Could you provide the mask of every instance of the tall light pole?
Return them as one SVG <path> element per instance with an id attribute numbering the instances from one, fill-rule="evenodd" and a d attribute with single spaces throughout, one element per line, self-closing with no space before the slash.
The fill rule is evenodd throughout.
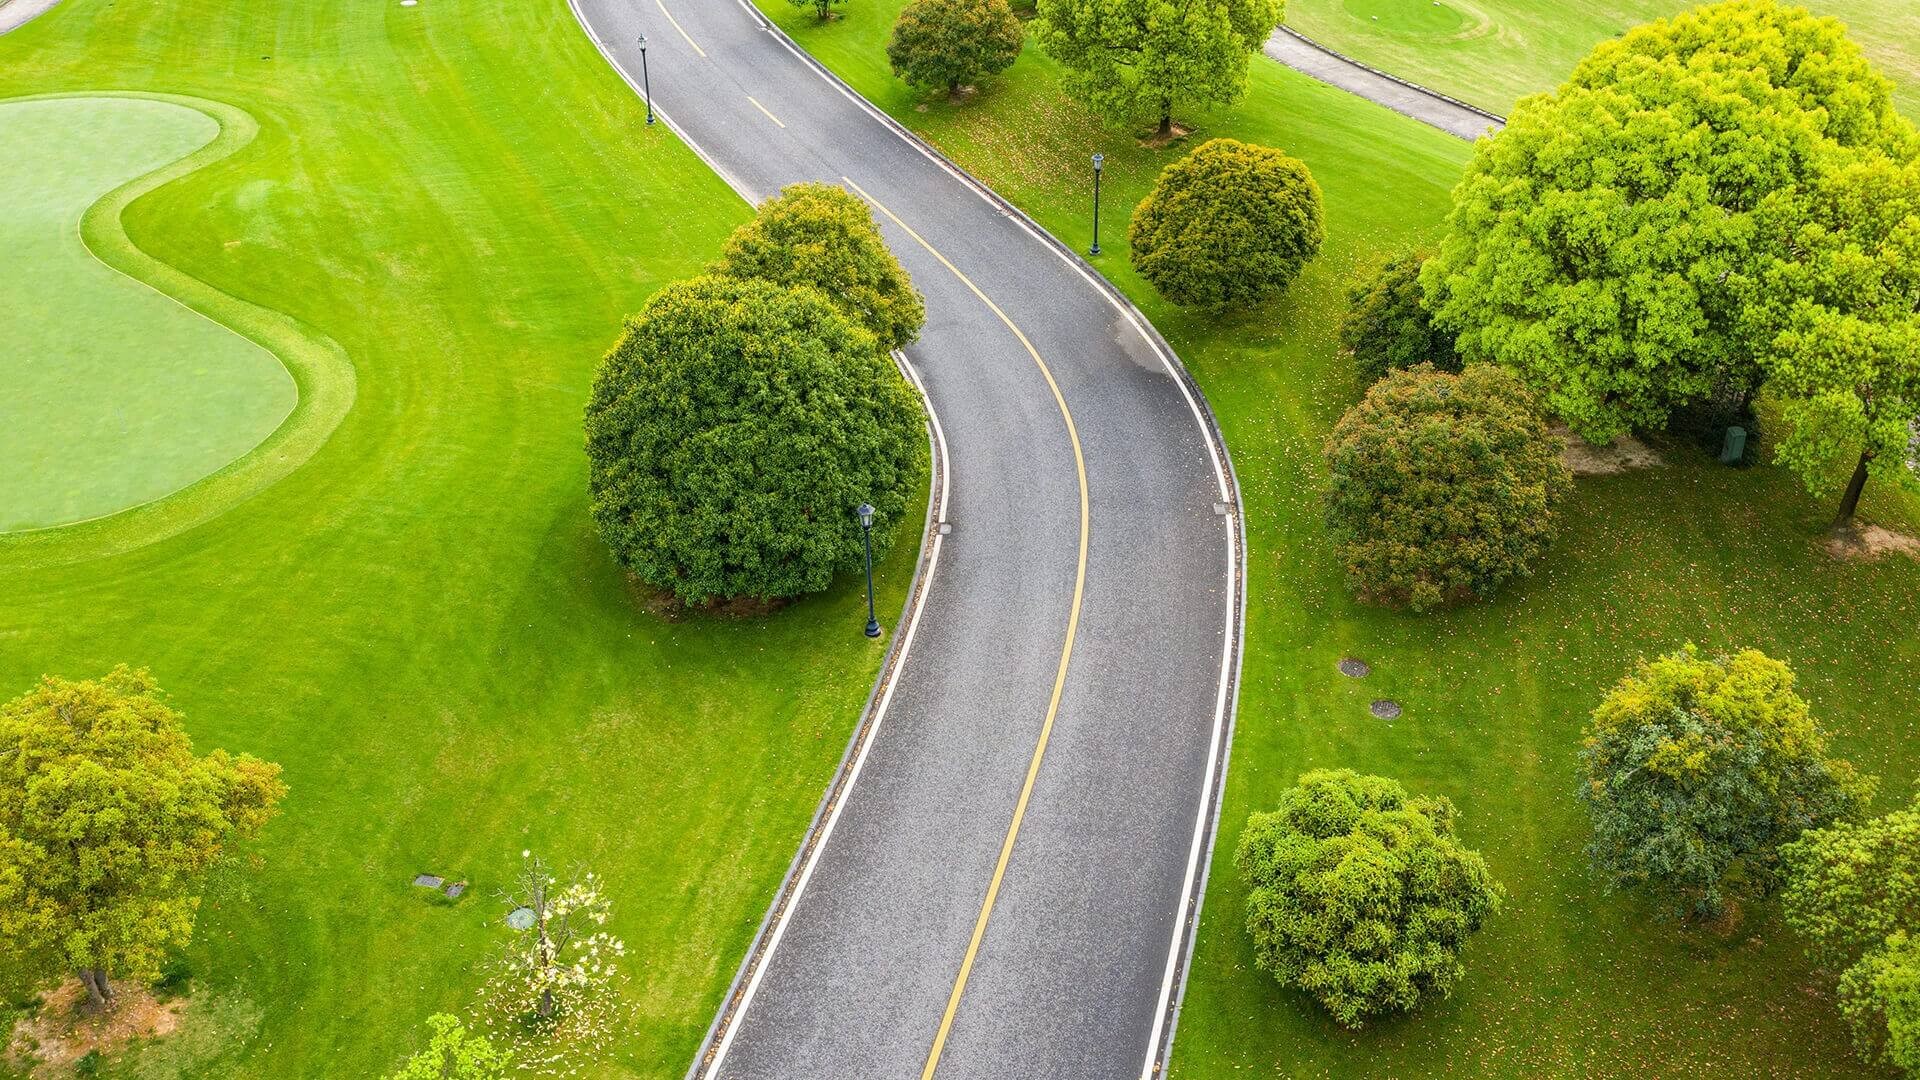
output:
<path id="1" fill-rule="evenodd" d="M 867 586 L 867 597 L 869 613 L 865 629 L 865 635 L 870 638 L 878 638 L 881 633 L 881 628 L 875 615 L 874 602 L 871 532 L 875 510 L 870 504 L 862 503 L 856 510 L 863 532 L 865 547 L 865 555 Z"/>
<path id="2" fill-rule="evenodd" d="M 650 85 L 647 58 L 647 37 L 642 33 L 637 39 L 642 61 L 643 75 L 643 92 L 646 104 L 646 122 L 650 127 L 655 121 L 655 115 L 651 106 Z"/>
<path id="3" fill-rule="evenodd" d="M 1100 185 L 1104 159 L 1103 154 L 1095 152 L 1092 157 L 1094 179 L 1093 220 L 1093 242 L 1088 254 L 1094 256 L 1102 254 L 1099 239 Z"/>

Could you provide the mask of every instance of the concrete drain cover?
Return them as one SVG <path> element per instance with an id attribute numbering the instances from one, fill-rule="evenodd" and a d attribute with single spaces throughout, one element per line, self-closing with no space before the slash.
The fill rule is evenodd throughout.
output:
<path id="1" fill-rule="evenodd" d="M 1380 699 L 1372 702 L 1370 706 L 1370 712 L 1374 717 L 1385 720 L 1391 720 L 1400 717 L 1402 713 L 1402 708 L 1398 703 L 1387 699 Z"/>
<path id="2" fill-rule="evenodd" d="M 1370 675 L 1371 667 L 1367 662 L 1356 658 L 1342 658 L 1338 663 L 1338 669 L 1344 675 L 1354 678 L 1362 678 Z"/>

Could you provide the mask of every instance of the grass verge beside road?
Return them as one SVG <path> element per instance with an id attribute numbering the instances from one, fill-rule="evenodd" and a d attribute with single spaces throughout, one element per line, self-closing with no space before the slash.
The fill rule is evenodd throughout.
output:
<path id="1" fill-rule="evenodd" d="M 608 879 L 635 1012 L 597 1077 L 681 1076 L 837 762 L 879 664 L 856 578 L 769 617 L 666 621 L 648 612 L 616 569 L 588 519 L 581 419 L 592 369 L 630 313 L 665 281 L 697 272 L 750 210 L 662 127 L 646 128 L 641 103 L 600 58 L 561 0 L 403 6 L 389 1 L 189 0 L 161 5 L 71 0 L 0 41 L 0 98 L 64 91 L 157 91 L 231 105 L 259 122 L 252 142 L 130 203 L 122 216 L 127 237 L 156 266 L 342 348 L 358 382 L 352 408 L 309 461 L 234 505 L 150 532 L 123 514 L 110 544 L 83 526 L 0 543 L 0 699 L 20 694 L 42 673 L 95 677 L 120 661 L 151 667 L 187 717 L 198 747 L 247 751 L 284 764 L 291 794 L 259 847 L 261 869 L 221 876 L 208 896 L 189 958 L 206 1023 L 103 1069 L 105 1077 L 378 1077 L 418 1044 L 426 1014 L 467 1009 L 501 931 L 497 896 L 529 847 L 562 867 L 579 861 Z M 916 550 L 917 510 L 880 575 L 882 615 L 899 611 Z M 459 904 L 437 903 L 409 881 L 422 871 L 472 883 Z M 229 326 L 277 350 L 271 331 L 234 317 Z"/>
<path id="2" fill-rule="evenodd" d="M 1911 693 L 1920 676 L 1920 565 L 1900 559 L 1836 564 L 1815 543 L 1834 508 L 1779 469 L 1729 470 L 1682 446 L 1658 469 L 1580 481 L 1558 545 L 1535 577 L 1492 602 L 1418 618 L 1354 604 L 1320 524 L 1321 440 L 1360 389 L 1333 336 L 1355 268 L 1437 236 L 1467 145 L 1258 59 L 1247 99 L 1236 108 L 1192 115 L 1197 131 L 1179 148 L 1150 151 L 1129 134 L 1110 132 L 1059 93 L 1056 67 L 1035 49 L 960 105 L 906 88 L 888 74 L 882 43 L 900 0 L 856 2 L 826 25 L 781 0 L 760 0 L 762 10 L 864 94 L 1079 248 L 1090 241 L 1090 153 L 1106 153 L 1103 255 L 1091 261 L 1133 296 L 1195 372 L 1219 416 L 1243 484 L 1250 546 L 1247 659 L 1226 806 L 1175 1057 L 1174 1076 L 1860 1075 L 1820 978 L 1770 911 L 1754 911 L 1726 938 L 1661 923 L 1640 903 L 1608 892 L 1584 867 L 1585 824 L 1573 797 L 1577 741 L 1588 710 L 1635 659 L 1693 640 L 1708 650 L 1751 644 L 1787 661 L 1844 752 L 1885 780 L 1878 811 L 1906 802 L 1920 768 Z M 1462 833 L 1512 891 L 1507 911 L 1467 948 L 1468 975 L 1453 998 L 1410 1017 L 1347 1033 L 1256 968 L 1242 927 L 1244 891 L 1228 861 L 1243 822 L 1306 769 L 1343 765 L 1396 777 L 1414 791 L 1448 794 L 1463 810 Z M 1205 138 L 1226 135 L 1279 147 L 1308 162 L 1326 193 L 1327 249 L 1285 296 L 1255 310 L 1222 318 L 1179 311 L 1160 301 L 1127 266 L 1125 222 L 1163 164 Z M 1912 502 L 1876 489 L 1867 516 L 1912 530 Z M 1339 676 L 1334 664 L 1348 654 L 1368 659 L 1376 673 L 1361 682 Z M 1407 713 L 1392 723 L 1368 715 L 1372 697 L 1397 698 Z"/>

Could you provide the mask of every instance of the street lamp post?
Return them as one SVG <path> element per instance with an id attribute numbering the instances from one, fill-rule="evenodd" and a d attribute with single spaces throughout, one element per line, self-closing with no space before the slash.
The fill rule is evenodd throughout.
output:
<path id="1" fill-rule="evenodd" d="M 1094 175 L 1093 224 L 1093 242 L 1089 251 L 1090 255 L 1097 256 L 1101 254 L 1099 238 L 1100 184 L 1103 168 L 1104 156 L 1100 153 L 1093 153 L 1092 161 Z"/>
<path id="2" fill-rule="evenodd" d="M 643 72 L 643 92 L 646 104 L 646 122 L 650 127 L 655 121 L 655 115 L 651 106 L 650 81 L 647 59 L 647 37 L 642 33 L 637 40 L 641 55 Z"/>
<path id="3" fill-rule="evenodd" d="M 868 618 L 865 628 L 865 635 L 870 638 L 878 638 L 881 633 L 881 628 L 875 615 L 874 602 L 871 532 L 875 510 L 870 504 L 862 503 L 856 511 L 863 530 L 867 584 Z"/>

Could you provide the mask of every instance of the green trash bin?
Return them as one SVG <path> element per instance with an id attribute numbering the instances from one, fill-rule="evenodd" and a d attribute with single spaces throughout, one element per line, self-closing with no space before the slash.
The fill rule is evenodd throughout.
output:
<path id="1" fill-rule="evenodd" d="M 1724 464 L 1735 465 L 1740 464 L 1744 460 L 1747 432 L 1745 428 L 1740 426 L 1730 426 L 1726 430 L 1722 451 L 1719 456 L 1719 461 Z"/>

